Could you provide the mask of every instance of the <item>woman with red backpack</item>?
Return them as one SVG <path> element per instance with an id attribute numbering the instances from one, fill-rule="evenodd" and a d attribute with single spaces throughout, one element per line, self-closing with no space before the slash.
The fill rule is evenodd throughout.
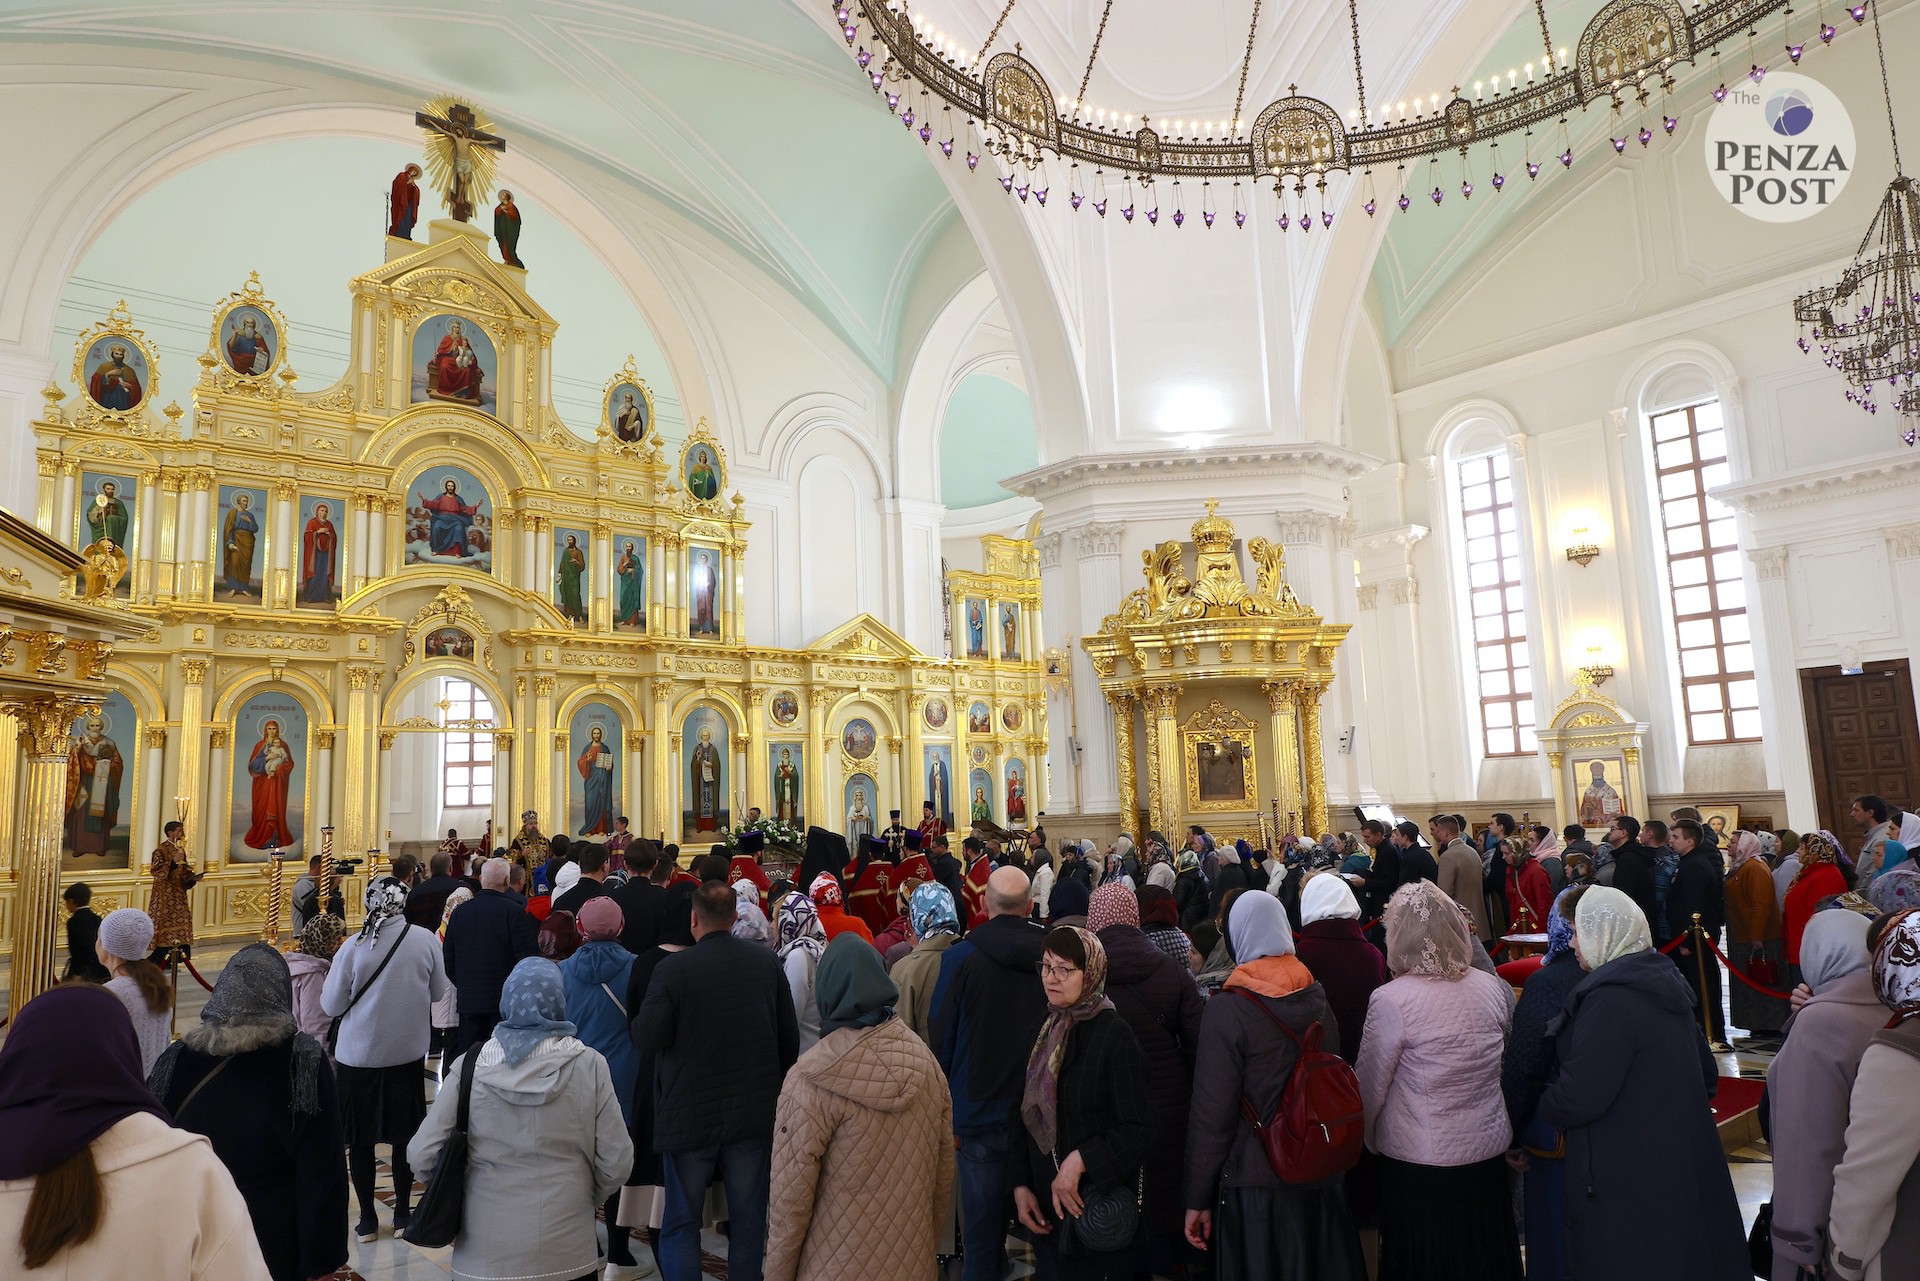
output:
<path id="1" fill-rule="evenodd" d="M 1190 1244 L 1211 1254 L 1216 1281 L 1363 1281 L 1367 1274 L 1340 1177 L 1358 1154 L 1360 1111 L 1356 1084 L 1336 1055 L 1341 1040 L 1323 989 L 1298 959 L 1286 915 L 1278 900 L 1267 894 L 1241 894 L 1227 912 L 1227 941 L 1237 964 L 1218 994 L 1207 1002 L 1201 1026 L 1187 1141 L 1186 1234 Z M 1320 1146 L 1303 1149 L 1297 1122 L 1303 1118 L 1333 1121 L 1331 1148 L 1320 1130 Z M 1326 1111 L 1321 1084 L 1349 1100 L 1344 1151 L 1338 1110 Z"/>

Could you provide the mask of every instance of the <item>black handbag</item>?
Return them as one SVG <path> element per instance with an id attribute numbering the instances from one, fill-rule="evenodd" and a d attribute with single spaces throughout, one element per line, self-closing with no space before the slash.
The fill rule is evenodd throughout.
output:
<path id="1" fill-rule="evenodd" d="M 1117 1252 L 1130 1246 L 1139 1234 L 1144 1194 L 1144 1166 L 1133 1189 L 1117 1188 L 1084 1196 L 1081 1215 L 1064 1217 L 1061 1227 L 1059 1253 L 1064 1257 Z M 1057 1171 L 1059 1165 L 1057 1154 L 1054 1158 Z"/>
<path id="2" fill-rule="evenodd" d="M 433 1172 L 402 1236 L 410 1244 L 430 1249 L 450 1246 L 459 1234 L 463 1224 L 469 1149 L 468 1141 L 470 1101 L 479 1052 L 486 1041 L 472 1047 L 466 1055 L 460 1090 L 456 1122 L 446 1141 L 438 1164 Z"/>
<path id="3" fill-rule="evenodd" d="M 1753 1275 L 1760 1278 L 1772 1278 L 1774 1258 L 1771 1237 L 1771 1227 L 1773 1214 L 1771 1199 L 1759 1206 L 1754 1224 L 1748 1236 L 1747 1243 Z"/>

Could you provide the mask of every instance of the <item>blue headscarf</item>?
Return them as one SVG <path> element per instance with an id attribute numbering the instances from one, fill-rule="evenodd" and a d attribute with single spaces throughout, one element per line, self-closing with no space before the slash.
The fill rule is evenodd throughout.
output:
<path id="1" fill-rule="evenodd" d="M 501 1020 L 494 1029 L 493 1036 L 509 1065 L 517 1065 L 527 1058 L 540 1043 L 548 1038 L 574 1036 L 577 1030 L 575 1024 L 565 1019 L 566 999 L 560 967 L 546 958 L 530 957 L 517 963 L 505 982 L 500 999 Z"/>
<path id="2" fill-rule="evenodd" d="M 912 893 L 909 900 L 909 917 L 915 934 L 924 939 L 938 933 L 958 933 L 959 927 L 955 905 L 950 890 L 937 882 L 923 882 Z"/>
<path id="3" fill-rule="evenodd" d="M 1576 895 L 1584 886 L 1569 886 L 1556 897 L 1550 909 L 1547 929 L 1548 943 L 1544 961 L 1551 962 L 1561 954 L 1571 949 L 1573 943 L 1574 929 L 1572 922 L 1563 912 L 1563 905 L 1568 904 L 1570 895 Z"/>

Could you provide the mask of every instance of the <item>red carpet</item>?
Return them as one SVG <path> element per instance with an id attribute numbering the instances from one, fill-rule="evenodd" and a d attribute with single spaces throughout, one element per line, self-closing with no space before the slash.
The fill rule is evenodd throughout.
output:
<path id="1" fill-rule="evenodd" d="M 1721 1076 L 1719 1080 L 1717 1092 L 1713 1101 L 1713 1111 L 1717 1124 L 1723 1125 L 1737 1116 L 1757 1108 L 1765 1089 L 1765 1083 L 1763 1079 Z"/>

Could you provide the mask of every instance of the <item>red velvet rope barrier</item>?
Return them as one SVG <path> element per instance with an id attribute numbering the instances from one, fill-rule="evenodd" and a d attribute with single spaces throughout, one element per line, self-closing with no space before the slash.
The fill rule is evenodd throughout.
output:
<path id="1" fill-rule="evenodd" d="M 200 986 L 209 992 L 213 990 L 213 985 L 206 980 L 195 967 L 189 958 L 182 956 L 181 962 Z"/>
<path id="2" fill-rule="evenodd" d="M 1687 933 L 1683 933 L 1677 936 L 1666 945 L 1658 949 L 1661 955 L 1665 955 L 1669 954 L 1679 946 L 1687 937 Z"/>
<path id="3" fill-rule="evenodd" d="M 1790 1000 L 1790 993 L 1782 992 L 1760 985 L 1749 978 L 1724 955 L 1718 946 L 1711 938 L 1706 938 L 1707 946 L 1729 973 L 1745 985 L 1767 996 L 1782 1000 Z"/>

